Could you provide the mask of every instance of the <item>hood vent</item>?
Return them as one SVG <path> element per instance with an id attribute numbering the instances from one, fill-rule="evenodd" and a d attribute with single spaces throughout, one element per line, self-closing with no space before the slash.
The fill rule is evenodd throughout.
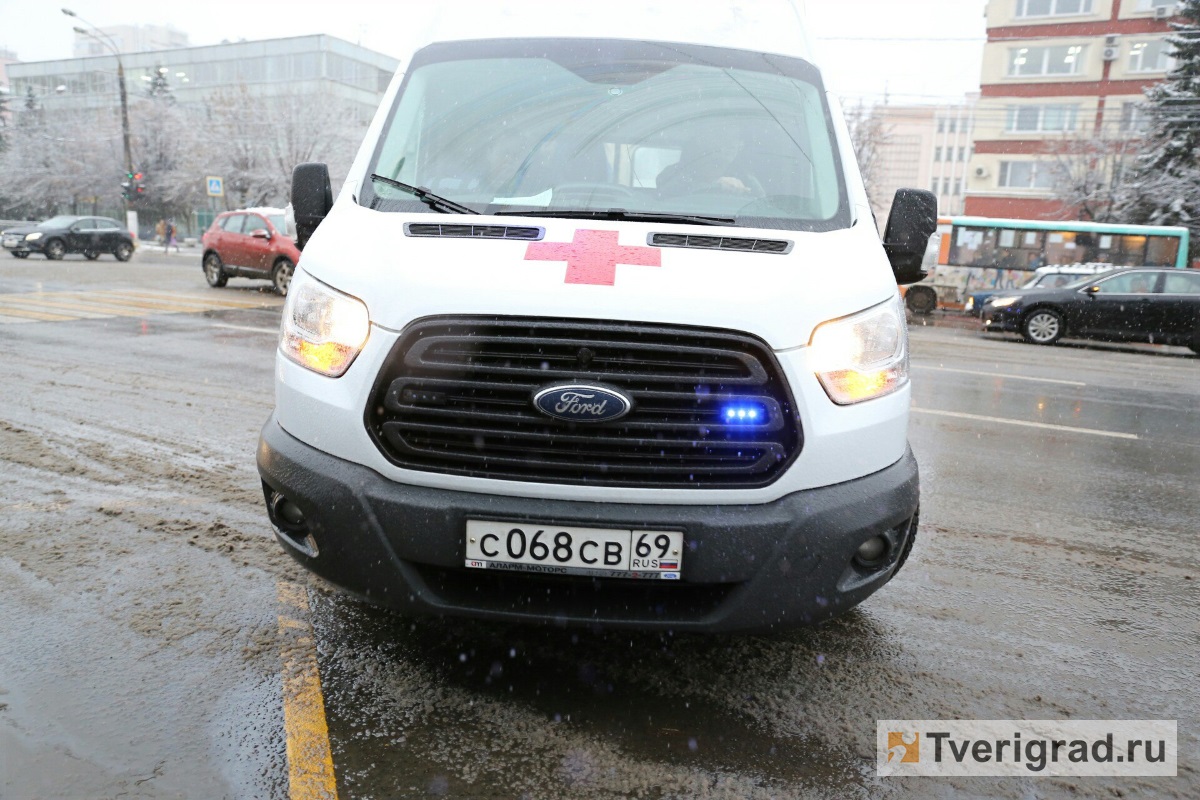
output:
<path id="1" fill-rule="evenodd" d="M 677 234 L 651 234 L 648 241 L 651 246 L 751 252 L 781 254 L 789 253 L 793 245 L 792 241 L 724 237 L 697 235 L 692 236 Z"/>
<path id="2" fill-rule="evenodd" d="M 405 235 L 413 237 L 508 239 L 531 241 L 540 241 L 544 236 L 545 232 L 544 228 L 536 227 L 493 225 L 407 223 L 404 227 Z"/>

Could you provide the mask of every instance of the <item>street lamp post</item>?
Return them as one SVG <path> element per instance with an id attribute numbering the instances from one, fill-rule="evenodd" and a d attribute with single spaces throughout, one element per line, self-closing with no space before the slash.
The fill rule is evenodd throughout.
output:
<path id="1" fill-rule="evenodd" d="M 76 26 L 73 30 L 77 33 L 88 37 L 109 48 L 116 59 L 121 115 L 124 156 L 126 175 L 134 175 L 131 147 L 131 141 L 128 111 L 127 93 L 124 69 L 119 49 L 111 38 L 93 24 L 83 19 L 70 9 L 61 8 L 63 14 L 78 20 L 91 30 Z M 123 198 L 127 209 L 128 205 L 128 198 Z"/>

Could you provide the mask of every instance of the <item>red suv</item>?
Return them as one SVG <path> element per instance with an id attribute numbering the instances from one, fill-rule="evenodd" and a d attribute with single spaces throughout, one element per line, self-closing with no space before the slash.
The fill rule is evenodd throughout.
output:
<path id="1" fill-rule="evenodd" d="M 287 233 L 284 210 L 272 208 L 253 208 L 220 214 L 202 237 L 203 257 L 203 268 L 208 285 L 222 288 L 230 277 L 241 277 L 271 280 L 276 290 L 285 296 L 300 253 L 293 239 Z"/>

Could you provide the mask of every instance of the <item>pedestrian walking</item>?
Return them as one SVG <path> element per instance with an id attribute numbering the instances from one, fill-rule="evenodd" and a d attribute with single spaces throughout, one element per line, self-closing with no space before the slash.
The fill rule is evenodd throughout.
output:
<path id="1" fill-rule="evenodd" d="M 168 253 L 171 247 L 175 248 L 176 252 L 180 252 L 176 237 L 177 231 L 173 220 L 167 220 L 165 228 L 164 254 Z"/>
<path id="2" fill-rule="evenodd" d="M 161 217 L 155 227 L 156 242 L 162 244 L 166 242 L 166 220 Z"/>

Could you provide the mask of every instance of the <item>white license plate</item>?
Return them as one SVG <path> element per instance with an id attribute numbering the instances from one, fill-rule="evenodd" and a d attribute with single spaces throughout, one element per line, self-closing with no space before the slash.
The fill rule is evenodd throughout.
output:
<path id="1" fill-rule="evenodd" d="M 668 580 L 680 580 L 684 533 L 677 531 L 642 531 L 627 529 L 599 529 L 557 525 L 468 520 L 466 530 L 466 567 L 471 568 L 604 577 Z"/>
<path id="2" fill-rule="evenodd" d="M 13 248 L 17 247 L 19 240 L 13 237 L 3 239 L 3 246 Z"/>

